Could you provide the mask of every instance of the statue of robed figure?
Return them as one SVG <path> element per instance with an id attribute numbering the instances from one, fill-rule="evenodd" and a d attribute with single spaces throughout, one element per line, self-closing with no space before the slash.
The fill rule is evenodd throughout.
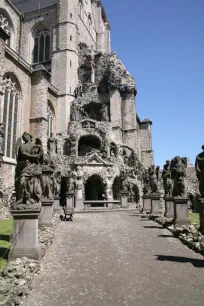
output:
<path id="1" fill-rule="evenodd" d="M 195 166 L 197 176 L 199 183 L 199 189 L 201 197 L 202 198 L 204 198 L 204 144 L 202 147 L 203 152 L 201 152 L 198 156 L 197 154 Z"/>
<path id="2" fill-rule="evenodd" d="M 16 210 L 25 210 L 36 209 L 40 207 L 40 200 L 42 195 L 41 180 L 42 171 L 43 155 L 43 151 L 40 139 L 36 139 L 36 143 L 34 145 L 32 142 L 32 136 L 28 132 L 24 132 L 22 138 L 24 143 L 19 145 L 17 156 L 17 164 L 15 178 L 15 182 L 16 200 L 11 205 L 11 209 Z"/>

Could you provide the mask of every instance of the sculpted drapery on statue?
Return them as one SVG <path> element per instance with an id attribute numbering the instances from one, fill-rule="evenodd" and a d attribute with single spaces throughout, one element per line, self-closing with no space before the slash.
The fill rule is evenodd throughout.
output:
<path id="1" fill-rule="evenodd" d="M 204 198 L 204 144 L 202 147 L 203 152 L 201 152 L 198 156 L 197 154 L 195 166 L 196 170 L 197 177 L 199 181 L 199 189 L 201 197 L 202 198 Z"/>
<path id="2" fill-rule="evenodd" d="M 164 166 L 162 174 L 163 182 L 164 187 L 165 195 L 172 195 L 173 191 L 173 184 L 171 178 L 171 164 L 170 160 L 167 160 L 165 165 Z"/>
<path id="3" fill-rule="evenodd" d="M 22 138 L 24 143 L 19 146 L 17 157 L 17 163 L 15 179 L 16 201 L 11 204 L 12 209 L 25 210 L 34 209 L 40 207 L 40 201 L 42 194 L 41 181 L 42 171 L 43 155 L 43 151 L 41 143 L 39 139 L 37 139 L 35 146 L 32 142 L 32 136 L 28 132 L 24 132 Z"/>
<path id="4" fill-rule="evenodd" d="M 178 156 L 176 156 L 171 162 L 171 172 L 172 178 L 174 182 L 173 192 L 173 196 L 183 196 L 186 194 L 185 185 L 186 169 L 186 165 L 182 159 Z"/>
<path id="5" fill-rule="evenodd" d="M 51 133 L 50 137 L 48 139 L 48 153 L 56 153 L 57 149 L 57 141 L 55 137 L 54 138 L 53 133 Z"/>

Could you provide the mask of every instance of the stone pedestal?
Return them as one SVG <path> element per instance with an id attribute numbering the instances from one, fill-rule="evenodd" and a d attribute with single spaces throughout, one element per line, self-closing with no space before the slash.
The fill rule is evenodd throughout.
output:
<path id="1" fill-rule="evenodd" d="M 59 196 L 55 196 L 54 201 L 53 211 L 56 212 L 61 210 L 60 201 L 60 197 Z"/>
<path id="2" fill-rule="evenodd" d="M 77 183 L 76 198 L 76 208 L 80 210 L 83 210 L 84 209 L 83 198 L 83 194 L 82 185 L 83 187 L 82 181 L 80 181 Z"/>
<path id="3" fill-rule="evenodd" d="M 188 198 L 186 197 L 181 197 L 177 196 L 179 197 L 174 197 L 174 224 L 183 225 L 189 225 L 191 224 L 188 218 Z"/>
<path id="4" fill-rule="evenodd" d="M 165 196 L 164 201 L 165 199 L 165 217 L 168 218 L 172 218 L 173 220 L 174 216 L 174 200 L 173 196 Z"/>
<path id="5" fill-rule="evenodd" d="M 84 203 L 84 210 L 91 210 L 91 204 L 86 203 L 85 205 Z"/>
<path id="6" fill-rule="evenodd" d="M 38 237 L 38 218 L 41 210 L 31 211 L 33 210 L 25 211 L 21 210 L 17 211 L 11 211 L 11 215 L 12 215 L 14 220 L 13 223 L 13 234 L 12 232 L 13 242 L 9 255 L 9 260 L 13 260 L 17 258 L 26 257 L 30 259 L 39 260 L 41 259 L 41 250 L 39 246 Z"/>
<path id="7" fill-rule="evenodd" d="M 162 213 L 160 199 L 161 199 L 161 195 L 159 193 L 157 194 L 152 194 L 150 195 L 151 201 L 151 209 L 150 214 L 153 215 L 161 215 Z"/>
<path id="8" fill-rule="evenodd" d="M 128 192 L 121 192 L 121 207 L 124 208 L 128 208 L 129 207 L 128 200 Z"/>
<path id="9" fill-rule="evenodd" d="M 143 198 L 143 213 L 149 213 L 151 210 L 151 200 L 150 195 L 144 195 Z"/>
<path id="10" fill-rule="evenodd" d="M 204 233 L 204 198 L 200 198 L 200 206 L 199 210 L 200 220 L 200 226 L 199 230 L 203 235 Z"/>
<path id="11" fill-rule="evenodd" d="M 40 214 L 39 219 L 39 226 L 53 227 L 52 219 L 53 215 L 53 200 L 49 199 L 42 199 L 42 205 Z"/>
<path id="12" fill-rule="evenodd" d="M 73 209 L 74 207 L 74 193 L 68 193 L 70 192 L 66 193 L 66 208 L 69 209 Z"/>

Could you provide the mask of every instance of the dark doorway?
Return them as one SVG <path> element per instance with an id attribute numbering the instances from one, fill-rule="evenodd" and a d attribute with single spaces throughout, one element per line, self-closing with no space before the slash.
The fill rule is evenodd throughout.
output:
<path id="1" fill-rule="evenodd" d="M 97 175 L 92 175 L 87 181 L 85 187 L 85 200 L 97 201 L 101 201 L 105 199 L 105 188 L 101 178 Z M 91 206 L 95 207 L 98 206 L 104 206 L 102 205 L 98 205 L 97 203 Z"/>

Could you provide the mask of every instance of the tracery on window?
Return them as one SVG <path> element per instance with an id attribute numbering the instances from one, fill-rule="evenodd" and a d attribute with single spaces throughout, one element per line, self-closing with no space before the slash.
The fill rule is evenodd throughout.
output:
<path id="1" fill-rule="evenodd" d="M 36 32 L 34 39 L 33 61 L 33 64 L 46 62 L 50 60 L 50 34 L 49 30 L 45 28 L 42 28 Z"/>
<path id="2" fill-rule="evenodd" d="M 2 151 L 3 149 L 4 156 L 11 158 L 15 158 L 16 156 L 16 144 L 18 133 L 18 120 L 19 100 L 20 92 L 19 87 L 15 81 L 13 77 L 4 77 L 4 82 L 3 86 L 4 90 L 3 103 L 3 108 L 2 106 L 3 111 L 0 119 L 1 119 L 5 128 L 5 132 L 3 146 Z"/>

